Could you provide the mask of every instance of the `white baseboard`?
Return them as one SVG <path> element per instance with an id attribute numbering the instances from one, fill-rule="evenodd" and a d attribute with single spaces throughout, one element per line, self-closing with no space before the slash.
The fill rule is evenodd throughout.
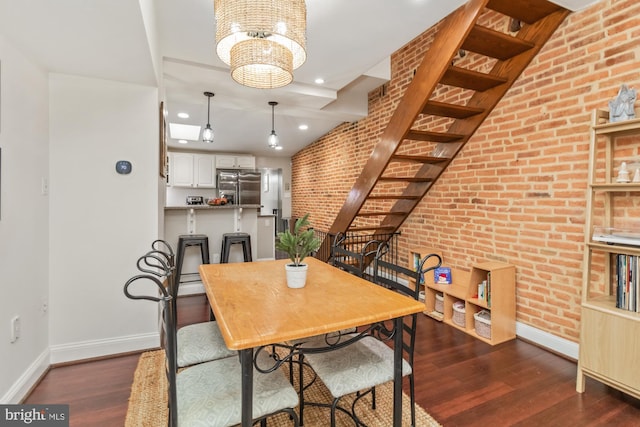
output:
<path id="1" fill-rule="evenodd" d="M 48 368 L 50 364 L 50 350 L 46 349 L 35 360 L 10 388 L 0 401 L 1 404 L 19 404 Z"/>
<path id="2" fill-rule="evenodd" d="M 522 323 L 516 321 L 516 335 L 535 344 L 559 354 L 561 354 L 571 359 L 576 360 L 578 359 L 579 349 L 579 344 L 560 337 L 558 337 L 552 334 Z"/>
<path id="3" fill-rule="evenodd" d="M 80 360 L 117 354 L 143 350 L 159 347 L 160 340 L 160 336 L 158 332 L 152 333 L 108 339 L 72 343 L 61 345 L 54 345 L 50 347 L 51 356 L 50 363 L 53 364 Z"/>

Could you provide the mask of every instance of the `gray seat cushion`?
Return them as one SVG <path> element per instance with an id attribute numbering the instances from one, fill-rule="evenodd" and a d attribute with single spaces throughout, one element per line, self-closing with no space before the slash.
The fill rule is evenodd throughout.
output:
<path id="1" fill-rule="evenodd" d="M 383 384 L 394 379 L 394 351 L 384 343 L 373 337 L 366 337 L 341 349 L 324 353 L 312 354 L 306 354 L 305 358 L 330 391 L 333 397 L 335 398 Z M 302 347 L 319 347 L 324 345 L 324 338 L 316 339 L 308 342 Z M 402 371 L 404 376 L 409 375 L 412 371 L 411 367 L 407 361 L 403 360 Z"/>
<path id="2" fill-rule="evenodd" d="M 200 426 L 215 427 L 223 427 L 235 425 L 241 422 L 241 367 L 238 357 L 217 360 L 186 368 L 177 375 L 177 402 L 178 420 L 180 427 Z M 277 369 L 273 372 L 268 374 L 257 372 L 254 367 L 253 384 L 253 419 L 288 408 L 293 408 L 298 405 L 298 395 L 285 376 L 281 369 Z M 262 351 L 258 358 L 258 366 L 267 367 L 273 365 L 273 360 Z"/>
<path id="3" fill-rule="evenodd" d="M 177 331 L 177 359 L 178 367 L 185 367 L 201 363 L 237 355 L 236 351 L 227 348 L 216 321 L 210 321 L 184 326 Z"/>

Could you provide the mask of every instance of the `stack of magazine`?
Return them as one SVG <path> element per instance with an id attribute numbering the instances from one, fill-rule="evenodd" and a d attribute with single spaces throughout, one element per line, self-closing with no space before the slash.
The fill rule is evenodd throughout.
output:
<path id="1" fill-rule="evenodd" d="M 622 309 L 634 312 L 640 312 L 640 261 L 638 256 L 620 254 L 616 254 L 616 266 L 615 270 L 616 274 L 616 307 Z"/>

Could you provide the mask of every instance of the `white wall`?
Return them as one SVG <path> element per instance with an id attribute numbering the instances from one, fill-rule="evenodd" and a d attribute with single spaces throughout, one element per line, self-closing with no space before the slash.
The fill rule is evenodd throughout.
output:
<path id="1" fill-rule="evenodd" d="M 0 402 L 12 402 L 30 387 L 28 371 L 33 371 L 36 378 L 48 365 L 48 313 L 41 311 L 42 303 L 48 301 L 48 197 L 41 194 L 41 180 L 48 177 L 48 111 L 47 100 L 48 86 L 47 73 L 22 55 L 10 42 L 0 35 L 0 146 L 2 155 L 0 181 L 0 355 Z M 16 342 L 10 344 L 10 319 L 16 315 L 20 316 L 22 333 Z"/>
<path id="2" fill-rule="evenodd" d="M 149 302 L 128 300 L 122 292 L 126 280 L 137 272 L 135 264 L 138 257 L 148 250 L 158 231 L 158 93 L 156 88 L 74 76 L 52 74 L 50 78 L 50 271 L 51 363 L 117 353 L 157 345 L 157 306 Z M 129 160 L 134 167 L 131 175 L 118 175 L 115 170 L 116 160 Z"/>

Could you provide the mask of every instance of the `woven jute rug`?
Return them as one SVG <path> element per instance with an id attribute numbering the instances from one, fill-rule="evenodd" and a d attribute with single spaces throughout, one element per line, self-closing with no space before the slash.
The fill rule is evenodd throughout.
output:
<path id="1" fill-rule="evenodd" d="M 164 370 L 164 354 L 162 350 L 144 352 L 140 357 L 134 376 L 125 424 L 126 427 L 153 427 L 166 426 L 168 414 L 167 405 L 167 382 Z M 393 384 L 390 382 L 376 388 L 376 410 L 371 409 L 371 397 L 367 396 L 361 399 L 356 406 L 356 414 L 370 427 L 387 427 L 392 425 L 393 389 Z M 329 425 L 330 415 L 328 408 L 305 406 L 304 417 L 305 427 L 324 427 Z M 305 401 L 330 403 L 332 398 L 329 392 L 318 378 L 305 392 Z M 422 408 L 416 405 L 416 426 L 442 426 Z M 269 417 L 268 422 L 268 427 L 291 427 L 293 423 L 286 414 Z M 410 426 L 410 398 L 403 392 L 403 426 Z M 347 416 L 338 411 L 337 425 L 350 427 L 354 425 L 353 421 Z M 339 402 L 346 408 L 350 408 L 353 396 L 346 396 Z M 312 374 L 307 366 L 305 370 L 305 383 L 309 383 Z M 288 371 L 288 366 L 283 366 Z"/>

